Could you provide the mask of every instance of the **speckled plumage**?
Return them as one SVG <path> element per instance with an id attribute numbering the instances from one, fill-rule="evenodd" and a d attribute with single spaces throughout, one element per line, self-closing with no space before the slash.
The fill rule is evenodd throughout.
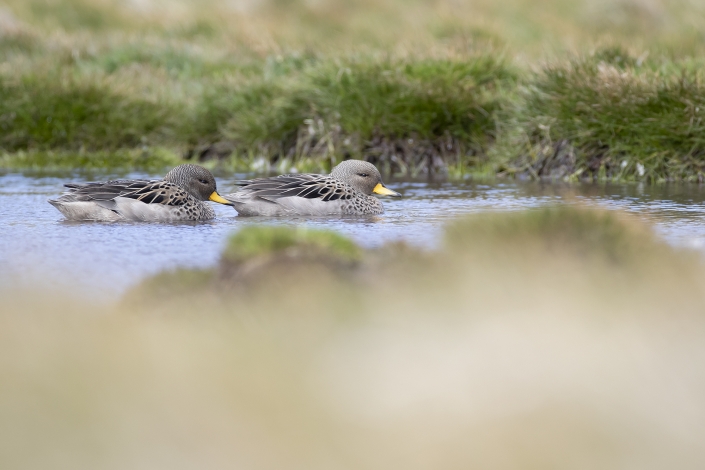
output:
<path id="1" fill-rule="evenodd" d="M 231 202 L 240 215 L 252 216 L 256 215 L 269 216 L 294 215 L 374 215 L 383 213 L 384 209 L 380 201 L 370 194 L 376 191 L 381 194 L 399 196 L 399 194 L 387 189 L 382 183 L 381 176 L 376 168 L 370 163 L 357 160 L 348 160 L 335 167 L 330 175 L 304 174 L 291 174 L 274 177 L 249 180 L 238 183 L 242 188 L 234 193 L 223 197 Z"/>
<path id="2" fill-rule="evenodd" d="M 209 220 L 215 218 L 215 210 L 205 201 L 217 194 L 215 180 L 209 171 L 199 166 L 187 164 L 178 166 L 169 172 L 163 180 L 116 180 L 92 183 L 71 183 L 64 185 L 70 189 L 57 199 L 48 201 L 70 220 L 118 221 L 122 220 L 159 222 Z"/>

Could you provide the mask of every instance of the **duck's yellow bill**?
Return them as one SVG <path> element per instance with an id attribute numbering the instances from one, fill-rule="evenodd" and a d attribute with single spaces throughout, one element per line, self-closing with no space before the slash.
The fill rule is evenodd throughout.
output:
<path id="1" fill-rule="evenodd" d="M 210 196 L 209 199 L 210 200 L 217 203 L 228 205 L 232 205 L 233 204 L 229 201 L 220 196 L 217 192 L 214 191 Z"/>
<path id="2" fill-rule="evenodd" d="M 373 193 L 389 196 L 397 197 L 401 197 L 401 194 L 387 188 L 381 183 L 379 183 L 373 188 Z"/>

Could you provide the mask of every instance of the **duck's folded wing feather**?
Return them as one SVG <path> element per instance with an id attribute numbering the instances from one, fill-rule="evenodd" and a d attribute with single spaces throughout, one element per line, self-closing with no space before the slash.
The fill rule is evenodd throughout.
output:
<path id="1" fill-rule="evenodd" d="M 98 203 L 108 203 L 118 197 L 134 199 L 149 204 L 180 205 L 185 203 L 187 194 L 184 190 L 171 183 L 163 181 L 137 180 L 116 180 L 107 182 L 93 183 L 70 183 L 65 185 L 69 190 L 64 197 L 77 201 L 92 201 Z"/>
<path id="2" fill-rule="evenodd" d="M 330 201 L 340 199 L 346 199 L 350 197 L 350 192 L 346 185 L 336 179 L 325 175 L 304 174 L 284 175 L 268 178 L 261 178 L 237 182 L 242 187 L 241 192 L 245 193 L 250 197 L 258 197 L 266 200 L 275 201 L 280 198 L 291 197 L 301 197 L 309 199 L 320 199 L 324 201 Z"/>

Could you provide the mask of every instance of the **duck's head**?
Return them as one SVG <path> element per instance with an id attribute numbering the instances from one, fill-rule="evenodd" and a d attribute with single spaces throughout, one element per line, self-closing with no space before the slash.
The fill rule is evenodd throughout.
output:
<path id="1" fill-rule="evenodd" d="M 398 197 L 402 195 L 389 189 L 383 184 L 381 176 L 379 172 L 375 166 L 368 162 L 359 160 L 346 160 L 337 165 L 331 172 L 332 176 L 346 183 L 366 195 L 377 194 Z"/>
<path id="2" fill-rule="evenodd" d="M 217 193 L 216 182 L 212 174 L 206 169 L 200 166 L 191 164 L 183 164 L 174 168 L 165 175 L 164 180 L 177 185 L 184 189 L 192 196 L 201 201 L 205 201 L 209 200 L 215 202 L 228 205 L 233 205 L 223 198 Z"/>

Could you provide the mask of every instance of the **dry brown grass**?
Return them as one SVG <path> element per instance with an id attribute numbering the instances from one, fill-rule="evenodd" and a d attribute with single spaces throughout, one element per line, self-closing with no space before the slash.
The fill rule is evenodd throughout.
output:
<path id="1" fill-rule="evenodd" d="M 398 0 L 366 1 L 319 0 L 310 2 L 273 0 L 257 1 L 134 0 L 126 3 L 114 0 L 5 0 L 5 4 L 18 20 L 3 20 L 14 25 L 21 22 L 47 29 L 74 32 L 87 29 L 94 35 L 137 34 L 167 35 L 211 41 L 222 47 L 241 45 L 263 54 L 304 47 L 333 52 L 360 48 L 387 49 L 416 53 L 421 50 L 452 49 L 456 46 L 476 42 L 504 44 L 517 53 L 534 55 L 567 50 L 580 51 L 600 43 L 616 41 L 636 48 L 671 47 L 682 50 L 698 47 L 705 11 L 697 2 L 654 0 L 587 1 L 583 0 L 503 0 L 499 2 L 486 0 L 439 0 L 428 2 L 407 2 Z"/>

